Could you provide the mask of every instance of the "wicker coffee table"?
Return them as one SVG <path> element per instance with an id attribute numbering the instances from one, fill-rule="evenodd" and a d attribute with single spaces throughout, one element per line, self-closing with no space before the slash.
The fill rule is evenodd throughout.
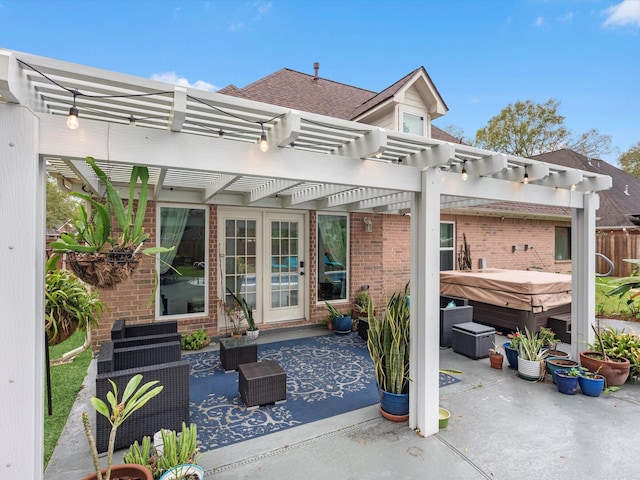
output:
<path id="1" fill-rule="evenodd" d="M 258 406 L 273 403 L 281 403 L 286 401 L 286 373 L 276 361 L 269 360 L 259 362 L 242 364 L 238 366 L 239 376 L 239 392 L 244 403 L 249 408 L 257 408 Z"/>
<path id="2" fill-rule="evenodd" d="M 224 338 L 220 339 L 220 359 L 223 369 L 228 372 L 236 370 L 240 364 L 257 362 L 257 342 L 244 336 L 237 338 Z"/>

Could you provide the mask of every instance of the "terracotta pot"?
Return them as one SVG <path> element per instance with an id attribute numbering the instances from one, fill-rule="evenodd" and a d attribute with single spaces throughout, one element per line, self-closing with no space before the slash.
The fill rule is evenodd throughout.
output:
<path id="1" fill-rule="evenodd" d="M 607 387 L 616 386 L 620 386 L 624 384 L 628 378 L 630 371 L 630 361 L 627 359 L 609 357 L 609 361 L 603 361 L 601 352 L 593 351 L 584 351 L 579 353 L 581 366 L 594 373 L 598 373 L 605 377 Z"/>
<path id="2" fill-rule="evenodd" d="M 503 365 L 504 356 L 501 354 L 490 354 L 489 356 L 491 368 L 500 369 L 502 369 Z"/>
<path id="3" fill-rule="evenodd" d="M 153 476 L 150 470 L 142 465 L 132 464 L 121 464 L 112 466 L 110 480 L 122 479 L 131 480 L 135 479 L 144 480 L 153 480 Z M 82 480 L 96 480 L 97 477 L 95 472 L 84 477 Z M 107 470 L 103 468 L 102 472 L 103 478 Z"/>

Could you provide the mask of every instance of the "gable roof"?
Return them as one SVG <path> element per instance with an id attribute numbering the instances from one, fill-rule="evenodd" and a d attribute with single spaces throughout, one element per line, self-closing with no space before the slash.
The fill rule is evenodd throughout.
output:
<path id="1" fill-rule="evenodd" d="M 627 227 L 638 226 L 640 221 L 640 179 L 602 160 L 590 158 L 569 149 L 563 149 L 555 151 L 537 155 L 532 158 L 549 163 L 610 176 L 612 180 L 612 189 L 599 191 L 600 201 L 600 206 L 597 213 L 598 217 L 596 223 L 597 228 L 614 227 Z"/>
<path id="2" fill-rule="evenodd" d="M 390 99 L 418 75 L 425 75 L 428 81 L 432 83 L 424 67 L 419 67 L 379 93 L 289 69 L 283 68 L 242 88 L 232 85 L 225 87 L 217 92 L 223 94 L 239 97 L 312 113 L 320 114 L 347 120 L 353 120 Z M 432 137 L 436 139 L 461 144 L 460 140 L 452 136 L 435 126 L 431 126 L 432 132 Z M 447 108 L 436 89 L 438 100 Z"/>

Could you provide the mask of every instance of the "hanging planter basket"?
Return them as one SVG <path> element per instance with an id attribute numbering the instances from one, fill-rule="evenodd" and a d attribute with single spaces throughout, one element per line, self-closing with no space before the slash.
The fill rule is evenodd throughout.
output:
<path id="1" fill-rule="evenodd" d="M 82 280 L 91 285 L 101 288 L 110 289 L 129 278 L 138 265 L 142 253 L 133 251 L 126 251 L 92 252 L 87 253 L 71 252 L 67 252 L 67 262 L 72 271 Z"/>
<path id="2" fill-rule="evenodd" d="M 58 325 L 57 329 L 48 328 L 47 324 L 45 322 L 45 328 L 47 335 L 48 344 L 51 346 L 58 345 L 74 334 L 78 326 L 78 321 L 68 321 L 69 315 L 64 313 L 61 313 L 59 318 L 55 320 Z"/>

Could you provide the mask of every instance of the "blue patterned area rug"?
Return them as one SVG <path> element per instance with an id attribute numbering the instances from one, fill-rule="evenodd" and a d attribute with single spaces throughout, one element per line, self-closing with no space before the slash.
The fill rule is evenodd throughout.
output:
<path id="1" fill-rule="evenodd" d="M 258 345 L 258 360 L 276 360 L 287 373 L 287 401 L 277 405 L 268 405 L 250 410 L 244 406 L 238 392 L 238 372 L 225 373 L 221 366 L 217 350 L 186 355 L 191 365 L 190 393 L 191 421 L 197 424 L 202 451 L 207 451 L 351 411 L 378 403 L 378 395 L 374 377 L 373 365 L 368 353 L 366 342 L 354 333 L 347 335 L 327 335 Z M 458 382 L 456 378 L 440 372 L 440 386 Z"/>

